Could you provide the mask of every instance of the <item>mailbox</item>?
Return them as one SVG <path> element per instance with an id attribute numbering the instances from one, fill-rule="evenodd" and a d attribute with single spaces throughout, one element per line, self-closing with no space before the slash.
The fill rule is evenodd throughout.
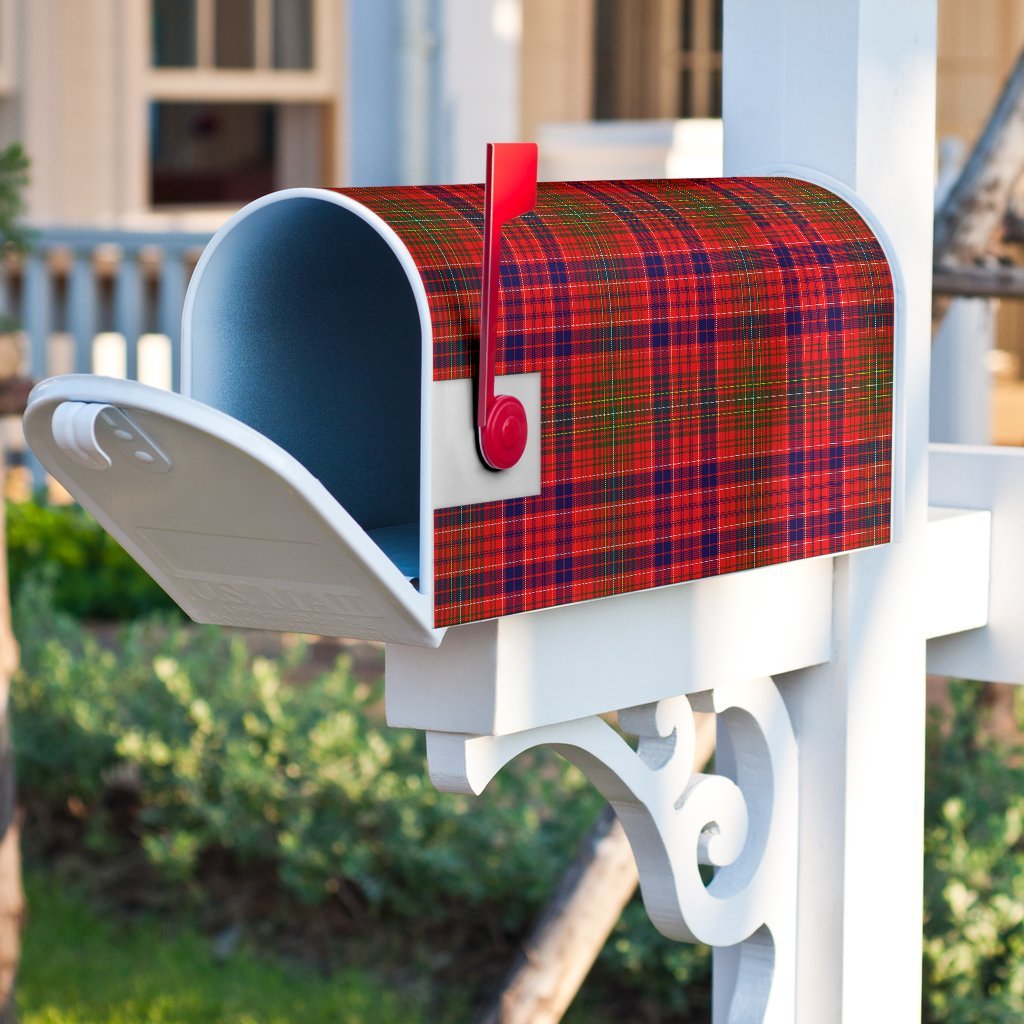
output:
<path id="1" fill-rule="evenodd" d="M 821 186 L 789 177 L 539 184 L 533 208 L 502 223 L 490 366 L 480 349 L 485 190 L 481 185 L 287 190 L 259 199 L 234 216 L 209 243 L 190 284 L 183 319 L 183 396 L 129 382 L 79 375 L 50 379 L 34 390 L 25 421 L 28 440 L 39 458 L 196 620 L 304 631 L 436 646 L 449 626 L 882 544 L 890 539 L 893 446 L 894 289 L 890 267 L 876 234 L 848 202 Z M 520 454 L 499 470 L 482 457 L 477 427 L 484 375 L 495 396 L 513 398 L 524 414 L 522 426 L 503 430 Z"/>

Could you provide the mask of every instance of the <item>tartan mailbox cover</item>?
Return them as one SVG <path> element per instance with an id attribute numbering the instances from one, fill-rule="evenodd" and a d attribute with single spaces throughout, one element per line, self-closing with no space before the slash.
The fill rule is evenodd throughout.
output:
<path id="1" fill-rule="evenodd" d="M 25 422 L 36 453 L 195 618 L 436 645 L 444 627 L 885 543 L 891 536 L 895 287 L 876 234 L 847 202 L 819 185 L 782 177 L 539 184 L 535 208 L 504 225 L 496 338 L 497 389 L 520 397 L 530 424 L 522 463 L 499 473 L 482 465 L 474 441 L 474 378 L 478 371 L 484 190 L 480 185 L 285 191 L 243 209 L 211 242 L 190 284 L 183 324 L 185 398 L 125 382 L 58 378 L 39 387 Z M 170 465 L 162 474 L 129 462 L 122 481 L 101 470 L 95 449 L 117 468 L 116 432 L 136 429 Z M 335 577 L 332 558 L 344 547 L 360 583 Z M 260 500 L 262 479 L 280 498 Z"/>

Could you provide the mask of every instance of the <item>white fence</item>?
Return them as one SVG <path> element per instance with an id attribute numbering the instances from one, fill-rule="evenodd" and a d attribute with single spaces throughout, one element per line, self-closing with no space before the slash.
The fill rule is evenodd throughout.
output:
<path id="1" fill-rule="evenodd" d="M 24 333 L 24 371 L 37 380 L 59 372 L 103 372 L 177 389 L 180 383 L 180 318 L 188 278 L 210 235 L 193 233 L 162 233 L 49 228 L 36 232 L 31 254 L 6 263 L 0 276 L 0 310 L 17 320 Z"/>
<path id="2" fill-rule="evenodd" d="M 30 254 L 0 264 L 0 310 L 20 325 L 22 372 L 36 380 L 59 373 L 90 372 L 133 379 L 173 390 L 180 389 L 180 323 L 185 291 L 196 260 L 211 236 L 204 233 L 118 231 L 71 228 L 49 228 L 36 231 Z M 24 452 L 36 487 L 45 482 L 42 470 L 25 448 L 18 421 L 2 424 L 3 444 L 10 453 Z"/>

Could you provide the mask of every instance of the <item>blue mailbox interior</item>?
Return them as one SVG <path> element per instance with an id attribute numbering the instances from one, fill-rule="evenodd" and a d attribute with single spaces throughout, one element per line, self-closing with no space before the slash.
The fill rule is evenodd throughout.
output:
<path id="1" fill-rule="evenodd" d="M 194 281 L 190 324 L 191 396 L 240 420 L 278 444 L 304 465 L 375 540 L 409 578 L 418 576 L 420 484 L 421 323 L 410 281 L 393 250 L 372 225 L 338 203 L 308 195 L 286 196 L 253 209 L 223 234 Z"/>

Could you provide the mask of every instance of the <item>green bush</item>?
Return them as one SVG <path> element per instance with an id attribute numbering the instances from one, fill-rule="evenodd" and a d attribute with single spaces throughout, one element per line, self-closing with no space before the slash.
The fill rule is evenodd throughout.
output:
<path id="1" fill-rule="evenodd" d="M 12 690 L 22 792 L 58 808 L 73 801 L 86 821 L 88 842 L 97 850 L 111 850 L 119 840 L 107 797 L 118 785 L 136 790 L 138 810 L 132 826 L 151 862 L 173 880 L 197 889 L 204 857 L 216 851 L 240 866 L 273 864 L 284 889 L 311 906 L 354 896 L 366 913 L 399 922 L 411 935 L 444 929 L 462 934 L 475 927 L 514 936 L 531 922 L 599 810 L 600 800 L 575 769 L 544 753 L 505 769 L 480 800 L 437 793 L 426 778 L 421 736 L 380 724 L 381 686 L 354 681 L 344 661 L 308 683 L 290 684 L 287 677 L 304 655 L 300 648 L 280 662 L 254 657 L 239 634 L 185 625 L 176 617 L 152 617 L 125 627 L 119 645 L 108 649 L 55 606 L 96 609 L 95 601 L 75 598 L 66 576 L 89 575 L 88 568 L 32 576 L 22 562 L 14 613 L 24 664 Z M 990 738 L 977 685 L 954 686 L 952 714 L 929 722 L 925 836 L 924 1020 L 932 1024 L 1007 1023 L 1024 1019 L 1024 744 L 1008 748 Z M 635 900 L 616 929 L 588 986 L 627 983 L 677 1016 L 702 1012 L 707 999 L 708 950 L 669 942 L 656 934 Z M 46 565 L 82 566 L 72 542 L 65 551 L 57 517 L 24 505 L 11 519 L 24 556 L 27 535 L 45 537 Z M 78 511 L 60 510 L 60 517 L 95 542 L 97 527 Z M 108 582 L 108 600 L 119 594 L 111 609 L 127 606 L 118 584 Z"/>
<path id="2" fill-rule="evenodd" d="M 253 656 L 239 634 L 148 619 L 125 628 L 116 649 L 104 649 L 87 633 L 48 608 L 45 589 L 28 584 L 16 606 L 16 628 L 22 644 L 23 669 L 11 693 L 18 724 L 19 771 L 23 789 L 59 802 L 72 795 L 87 808 L 96 828 L 106 828 L 102 797 L 112 779 L 131 779 L 138 788 L 141 807 L 138 826 L 151 860 L 176 877 L 191 878 L 200 853 L 218 847 L 244 862 L 274 860 L 286 887 L 313 903 L 345 882 L 356 884 L 369 903 L 411 915 L 427 913 L 439 896 L 476 903 L 511 891 L 535 903 L 557 867 L 559 851 L 576 841 L 595 805 L 576 799 L 584 780 L 568 767 L 551 780 L 537 773 L 513 773 L 479 816 L 474 800 L 439 794 L 427 782 L 420 734 L 387 729 L 373 712 L 381 702 L 380 686 L 354 683 L 345 663 L 301 686 L 284 682 L 289 665 Z M 550 805 L 543 791 L 559 785 L 568 798 L 559 814 L 532 809 Z"/>
<path id="3" fill-rule="evenodd" d="M 88 619 L 127 620 L 157 610 L 173 610 L 177 608 L 166 594 L 92 517 L 88 512 L 76 505 L 53 506 L 32 502 L 8 502 L 6 507 L 9 568 L 12 594 L 17 596 L 26 578 L 44 576 L 50 581 L 56 606 L 69 614 Z"/>
<path id="4" fill-rule="evenodd" d="M 1024 748 L 1018 743 L 1010 748 L 994 739 L 987 728 L 982 689 L 978 684 L 958 683 L 952 687 L 953 713 L 933 719 L 929 731 L 925 845 L 925 1020 L 931 1022 L 1008 1024 L 1024 1020 Z"/>
<path id="5" fill-rule="evenodd" d="M 480 799 L 438 793 L 427 779 L 421 733 L 387 728 L 381 721 L 382 685 L 354 681 L 344 660 L 311 681 L 293 684 L 286 679 L 304 655 L 300 649 L 281 662 L 253 656 L 240 634 L 155 617 L 126 626 L 116 647 L 106 649 L 75 621 L 54 609 L 48 584 L 27 579 L 15 604 L 15 626 L 22 645 L 22 668 L 12 690 L 21 788 L 26 796 L 59 809 L 72 802 L 86 822 L 88 843 L 98 851 L 114 849 L 120 839 L 108 796 L 113 787 L 131 786 L 139 808 L 131 826 L 153 864 L 172 880 L 196 888 L 202 885 L 202 863 L 213 852 L 240 867 L 274 865 L 282 887 L 309 905 L 354 898 L 367 915 L 396 922 L 410 935 L 500 933 L 510 941 L 531 923 L 601 808 L 601 800 L 578 771 L 548 751 L 526 756 L 502 773 Z M 660 939 L 644 916 L 632 912 L 605 953 L 602 972 L 610 978 L 631 981 L 679 1012 L 707 996 L 680 989 L 678 981 L 706 975 L 706 953 Z"/>

